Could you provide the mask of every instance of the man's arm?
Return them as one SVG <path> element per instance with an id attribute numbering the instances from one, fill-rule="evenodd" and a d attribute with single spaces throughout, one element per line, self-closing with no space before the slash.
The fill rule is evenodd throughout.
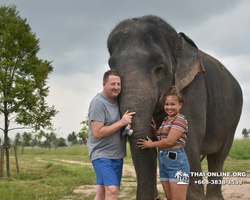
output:
<path id="1" fill-rule="evenodd" d="M 93 136 L 97 139 L 108 136 L 114 133 L 115 132 L 128 124 L 132 123 L 132 115 L 136 114 L 135 113 L 135 112 L 128 113 L 128 111 L 126 111 L 122 118 L 122 119 L 117 122 L 113 124 L 105 127 L 103 122 L 95 121 L 91 121 L 92 130 L 93 134 Z"/>
<path id="2" fill-rule="evenodd" d="M 104 123 L 97 121 L 92 121 L 91 123 L 93 134 L 93 136 L 97 139 L 108 136 L 115 132 L 123 127 L 122 123 L 119 121 L 113 124 L 108 126 L 104 126 Z"/>

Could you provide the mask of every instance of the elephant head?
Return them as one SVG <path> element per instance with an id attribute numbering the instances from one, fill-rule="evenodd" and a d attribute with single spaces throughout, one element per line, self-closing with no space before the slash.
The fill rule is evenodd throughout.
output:
<path id="1" fill-rule="evenodd" d="M 122 90 L 119 99 L 121 114 L 128 110 L 137 112 L 133 118 L 132 127 L 134 131 L 133 135 L 129 137 L 129 141 L 133 160 L 137 176 L 137 200 L 152 200 L 157 196 L 156 179 L 157 158 L 156 149 L 147 149 L 141 150 L 137 144 L 139 138 L 153 137 L 150 124 L 153 116 L 158 128 L 165 115 L 163 106 L 159 101 L 160 95 L 169 89 L 172 85 L 176 85 L 181 92 L 195 77 L 199 72 L 203 72 L 204 68 L 197 48 L 193 41 L 187 37 L 184 33 L 178 33 L 170 25 L 161 19 L 155 16 L 146 16 L 141 18 L 128 19 L 119 23 L 110 34 L 108 40 L 108 49 L 110 54 L 109 65 L 111 69 L 116 69 L 121 76 L 122 84 Z"/>

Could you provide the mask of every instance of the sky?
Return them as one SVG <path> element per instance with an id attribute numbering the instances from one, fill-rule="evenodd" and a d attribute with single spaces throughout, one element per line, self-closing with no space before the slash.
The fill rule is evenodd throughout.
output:
<path id="1" fill-rule="evenodd" d="M 41 1 L 19 0 L 0 0 L 0 6 L 15 4 L 19 13 L 22 18 L 27 18 L 27 22 L 30 26 L 32 30 L 40 40 L 40 50 L 38 54 L 39 58 L 53 62 L 54 71 L 49 77 L 48 84 L 50 88 L 50 93 L 47 99 L 48 105 L 54 105 L 59 112 L 53 119 L 53 123 L 58 135 L 65 138 L 73 131 L 78 133 L 83 126 L 79 123 L 87 118 L 88 110 L 91 99 L 98 93 L 102 91 L 102 81 L 103 73 L 109 69 L 108 62 L 109 56 L 107 48 L 107 39 L 109 34 L 116 25 L 122 20 L 147 15 L 155 15 L 160 17 L 173 26 L 177 32 L 183 32 L 195 42 L 199 49 L 209 54 L 222 62 L 237 80 L 241 86 L 243 93 L 243 108 L 241 118 L 236 131 L 235 138 L 242 138 L 242 128 L 250 129 L 250 81 L 250 39 L 249 35 L 250 29 L 250 0 L 211 0 L 207 1 L 195 0 L 158 0 L 154 1 L 150 0 L 128 0 L 124 1 L 114 0 L 45 0 Z M 10 136 L 14 136 L 16 132 L 11 132 Z"/>

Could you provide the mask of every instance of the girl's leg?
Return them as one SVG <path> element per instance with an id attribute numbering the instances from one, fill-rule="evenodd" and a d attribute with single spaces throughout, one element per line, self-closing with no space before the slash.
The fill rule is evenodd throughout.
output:
<path id="1" fill-rule="evenodd" d="M 170 182 L 170 188 L 171 196 L 171 200 L 186 200 L 188 185 L 189 184 L 178 184 L 175 182 Z"/>
<path id="2" fill-rule="evenodd" d="M 161 183 L 165 193 L 165 195 L 167 199 L 167 200 L 171 200 L 171 196 L 170 183 L 169 181 L 162 181 Z"/>

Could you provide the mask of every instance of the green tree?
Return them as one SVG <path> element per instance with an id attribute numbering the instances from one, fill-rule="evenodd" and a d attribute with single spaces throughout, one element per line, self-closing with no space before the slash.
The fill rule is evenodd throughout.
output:
<path id="1" fill-rule="evenodd" d="M 17 133 L 15 137 L 14 144 L 17 145 L 17 146 L 22 144 L 22 138 L 20 133 Z"/>
<path id="2" fill-rule="evenodd" d="M 58 138 L 58 147 L 63 147 L 67 146 L 64 138 L 63 137 L 59 137 L 61 138 Z"/>
<path id="3" fill-rule="evenodd" d="M 19 14 L 14 5 L 9 6 L 1 6 L 0 9 L 0 115 L 3 115 L 4 122 L 2 127 L 0 128 L 4 133 L 4 142 L 6 149 L 6 165 L 8 178 L 10 177 L 9 160 L 9 142 L 8 135 L 9 131 L 16 129 L 34 129 L 35 132 L 42 129 L 52 128 L 51 119 L 55 116 L 57 112 L 53 106 L 48 106 L 45 100 L 49 93 L 49 87 L 46 85 L 48 76 L 53 70 L 50 61 L 39 59 L 37 55 L 40 49 L 39 44 L 39 39 L 36 38 L 36 34 L 32 31 L 26 19 L 22 19 Z M 10 127 L 11 122 L 14 122 L 19 126 L 11 128 Z"/>
<path id="4" fill-rule="evenodd" d="M 38 137 L 37 136 L 33 136 L 30 142 L 30 147 L 31 145 L 33 152 L 33 156 L 34 154 L 34 150 L 35 146 L 37 146 L 39 142 Z"/>
<path id="5" fill-rule="evenodd" d="M 49 140 L 47 138 L 46 140 L 42 142 L 39 146 L 42 147 L 47 148 L 51 148 L 51 144 Z"/>
<path id="6" fill-rule="evenodd" d="M 70 134 L 69 134 L 67 138 L 69 142 L 71 142 L 72 145 L 77 145 L 78 141 L 77 139 L 77 135 L 74 131 Z"/>
<path id="7" fill-rule="evenodd" d="M 81 124 L 83 124 L 83 127 L 78 134 L 79 139 L 80 139 L 81 144 L 82 144 L 86 145 L 87 143 L 89 128 L 88 129 L 89 122 L 88 118 L 86 115 L 86 120 L 82 121 Z"/>
<path id="8" fill-rule="evenodd" d="M 23 146 L 27 147 L 31 146 L 31 143 L 30 143 L 32 139 L 32 134 L 30 133 L 24 132 L 22 135 Z"/>
<path id="9" fill-rule="evenodd" d="M 59 144 L 59 141 L 57 137 L 56 133 L 52 132 L 50 134 L 51 145 L 54 149 L 54 153 L 55 153 L 57 148 Z"/>
<path id="10" fill-rule="evenodd" d="M 52 146 L 51 134 L 47 133 L 43 133 L 45 134 L 43 135 L 46 139 L 43 141 L 42 146 L 42 147 L 51 148 Z"/>
<path id="11" fill-rule="evenodd" d="M 24 151 L 24 147 L 28 147 L 31 146 L 31 143 L 30 143 L 32 139 L 32 134 L 30 133 L 24 132 L 22 135 L 22 155 Z"/>
<path id="12" fill-rule="evenodd" d="M 242 134 L 245 139 L 248 139 L 250 134 L 250 128 L 248 131 L 245 127 L 242 131 Z"/>

